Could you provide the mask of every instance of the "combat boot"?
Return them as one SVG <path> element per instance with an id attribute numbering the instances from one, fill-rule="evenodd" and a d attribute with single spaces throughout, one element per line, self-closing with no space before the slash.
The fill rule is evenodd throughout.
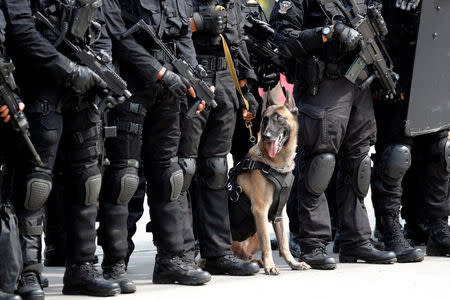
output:
<path id="1" fill-rule="evenodd" d="M 126 271 L 126 267 L 124 261 L 120 261 L 115 263 L 104 265 L 102 265 L 104 279 L 119 284 L 121 293 L 124 294 L 134 293 L 136 291 L 136 287 L 134 283 L 129 279 L 127 277 Z"/>
<path id="2" fill-rule="evenodd" d="M 222 256 L 214 257 L 206 259 L 205 268 L 208 272 L 214 275 L 232 275 L 243 276 L 252 275 L 259 272 L 259 266 L 257 263 L 244 261 L 238 258 L 232 254 L 227 254 Z"/>
<path id="3" fill-rule="evenodd" d="M 154 270 L 153 275 L 153 284 L 169 284 L 178 282 L 179 284 L 186 285 L 201 285 L 206 283 L 211 280 L 211 276 L 209 273 L 191 265 L 192 264 L 187 264 L 178 256 L 172 256 L 156 254 Z"/>
<path id="4" fill-rule="evenodd" d="M 389 264 L 394 263 L 397 261 L 395 253 L 390 251 L 381 251 L 375 248 L 369 240 L 366 243 L 360 246 L 352 247 L 348 247 L 342 244 L 340 250 L 339 259 L 340 263 L 355 263 L 359 260 L 362 260 L 368 263 L 379 264 Z"/>
<path id="5" fill-rule="evenodd" d="M 428 240 L 429 234 L 429 225 L 424 222 L 413 223 L 411 222 L 406 222 L 404 228 L 404 234 L 405 238 L 409 241 L 411 245 L 417 246 L 422 245 L 426 245 Z"/>
<path id="6" fill-rule="evenodd" d="M 336 262 L 334 258 L 329 256 L 325 248 L 326 247 L 318 247 L 309 251 L 302 253 L 299 259 L 304 262 L 310 265 L 312 269 L 327 270 L 332 270 L 336 269 Z"/>
<path id="7" fill-rule="evenodd" d="M 446 256 L 450 255 L 450 232 L 448 224 L 448 216 L 443 218 L 430 219 L 430 232 L 428 241 L 427 246 L 426 254 L 430 256 Z"/>
<path id="8" fill-rule="evenodd" d="M 1 291 L 0 292 L 0 300 L 21 300 L 22 298 L 18 295 L 11 294 L 5 293 Z"/>
<path id="9" fill-rule="evenodd" d="M 78 295 L 101 296 L 103 297 L 108 296 L 113 296 L 120 293 L 120 287 L 118 283 L 108 281 L 103 278 L 93 264 L 89 262 L 79 264 L 75 264 L 70 266 L 66 266 L 66 268 L 63 280 L 64 284 L 63 290 L 63 294 L 68 295 Z"/>
<path id="10" fill-rule="evenodd" d="M 28 271 L 30 272 L 24 272 L 19 276 L 18 292 L 23 300 L 42 300 L 45 298 L 43 290 L 39 279 L 39 275 L 34 272 Z"/>
<path id="11" fill-rule="evenodd" d="M 397 262 L 401 263 L 414 262 L 420 262 L 424 260 L 424 254 L 421 249 L 415 248 L 412 247 L 409 242 L 405 239 L 399 219 L 399 215 L 398 212 L 393 214 L 385 216 L 381 216 L 380 219 L 384 231 L 383 234 L 383 239 L 385 247 L 385 250 L 394 252 L 397 258 Z"/>

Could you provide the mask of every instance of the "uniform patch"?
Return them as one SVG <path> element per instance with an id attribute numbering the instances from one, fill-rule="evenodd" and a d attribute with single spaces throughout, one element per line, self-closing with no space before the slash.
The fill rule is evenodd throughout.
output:
<path id="1" fill-rule="evenodd" d="M 288 10 L 292 7 L 292 2 L 290 1 L 282 1 L 280 4 L 279 13 L 282 14 L 286 14 Z"/>

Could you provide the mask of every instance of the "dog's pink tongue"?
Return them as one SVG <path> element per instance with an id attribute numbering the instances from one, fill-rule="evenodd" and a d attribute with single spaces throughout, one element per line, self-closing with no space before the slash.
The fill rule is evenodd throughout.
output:
<path id="1" fill-rule="evenodd" d="M 276 156 L 277 152 L 277 143 L 278 139 L 277 139 L 273 141 L 272 141 L 270 145 L 270 147 L 268 153 L 271 158 L 274 158 Z"/>

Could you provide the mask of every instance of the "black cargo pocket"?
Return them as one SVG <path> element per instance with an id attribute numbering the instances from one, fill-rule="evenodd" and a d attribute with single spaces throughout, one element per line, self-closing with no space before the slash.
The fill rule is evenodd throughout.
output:
<path id="1" fill-rule="evenodd" d="M 326 134 L 324 121 L 325 117 L 325 110 L 324 108 L 307 104 L 299 105 L 299 111 L 300 113 L 298 118 L 299 122 L 299 144 L 306 150 L 311 150 L 318 149 L 323 142 Z"/>

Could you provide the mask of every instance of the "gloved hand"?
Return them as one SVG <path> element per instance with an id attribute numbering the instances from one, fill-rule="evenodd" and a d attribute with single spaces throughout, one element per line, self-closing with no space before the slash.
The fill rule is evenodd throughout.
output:
<path id="1" fill-rule="evenodd" d="M 102 88 L 106 88 L 107 86 L 106 82 L 90 69 L 87 67 L 72 63 L 72 71 L 69 77 L 68 85 L 78 94 L 84 94 L 91 89 L 97 86 Z"/>
<path id="2" fill-rule="evenodd" d="M 244 97 L 247 101 L 249 105 L 249 109 L 247 110 L 245 103 L 241 96 L 238 94 L 239 101 L 244 120 L 249 121 L 255 118 L 258 111 L 259 105 L 252 93 L 250 91 L 247 85 L 241 88 Z"/>
<path id="3" fill-rule="evenodd" d="M 9 108 L 5 105 L 1 105 L 3 106 L 0 106 L 0 118 L 4 123 L 8 123 L 10 121 L 11 117 Z M 25 107 L 24 103 L 23 102 L 19 100 L 18 103 L 18 107 L 20 111 L 23 111 Z"/>
<path id="4" fill-rule="evenodd" d="M 396 7 L 402 9 L 400 10 L 404 10 L 408 11 L 416 9 L 420 3 L 421 0 L 396 0 Z"/>
<path id="5" fill-rule="evenodd" d="M 302 56 L 306 53 L 301 44 L 297 39 L 298 38 L 284 36 L 284 35 L 277 33 L 274 37 L 274 42 L 278 45 L 279 49 L 279 52 L 281 56 L 287 59 L 289 59 Z"/>
<path id="6" fill-rule="evenodd" d="M 334 25 L 334 29 L 333 38 L 338 43 L 340 51 L 346 52 L 351 51 L 356 49 L 359 44 L 361 39 L 361 35 L 359 32 L 352 28 L 347 26 L 342 23 L 338 23 Z"/>
<path id="7" fill-rule="evenodd" d="M 278 83 L 280 79 L 280 74 L 277 69 L 271 66 L 263 66 L 258 74 L 259 86 L 263 88 L 265 91 L 270 90 L 274 88 Z"/>
<path id="8" fill-rule="evenodd" d="M 184 77 L 180 76 L 173 72 L 167 69 L 164 74 L 161 78 L 161 81 L 164 87 L 166 88 L 173 94 L 177 97 L 181 97 L 185 95 L 191 87 L 190 87 L 189 83 Z"/>
<path id="9" fill-rule="evenodd" d="M 208 11 L 208 14 L 204 14 L 194 13 L 193 18 L 198 31 L 205 31 L 216 35 L 220 34 L 225 30 L 227 23 L 227 15 L 226 11 L 222 10 L 214 10 L 212 9 Z"/>

